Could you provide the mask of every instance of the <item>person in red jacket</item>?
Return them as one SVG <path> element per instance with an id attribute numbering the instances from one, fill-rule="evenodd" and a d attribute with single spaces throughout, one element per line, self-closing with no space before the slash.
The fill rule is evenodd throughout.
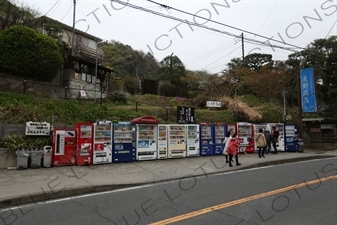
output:
<path id="1" fill-rule="evenodd" d="M 239 141 L 235 132 L 232 136 L 232 138 L 229 142 L 228 145 L 227 152 L 229 156 L 229 167 L 232 167 L 232 159 L 234 155 L 236 163 L 237 166 L 241 165 L 238 161 L 238 157 L 237 153 L 239 150 Z"/>

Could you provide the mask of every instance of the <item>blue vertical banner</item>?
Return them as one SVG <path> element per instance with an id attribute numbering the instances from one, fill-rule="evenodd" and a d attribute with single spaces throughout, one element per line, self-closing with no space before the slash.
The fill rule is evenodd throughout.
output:
<path id="1" fill-rule="evenodd" d="M 313 68 L 308 68 L 300 70 L 300 78 L 301 92 L 302 112 L 308 113 L 313 112 L 317 112 L 317 106 L 316 99 L 315 86 L 316 82 L 315 81 Z"/>

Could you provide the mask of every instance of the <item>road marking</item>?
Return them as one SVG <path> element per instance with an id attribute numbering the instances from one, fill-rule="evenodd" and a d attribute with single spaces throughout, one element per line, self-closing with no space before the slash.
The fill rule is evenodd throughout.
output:
<path id="1" fill-rule="evenodd" d="M 222 209 L 247 202 L 265 197 L 270 196 L 281 193 L 286 192 L 293 189 L 299 188 L 316 183 L 330 180 L 335 179 L 337 178 L 337 175 L 327 177 L 323 178 L 301 183 L 294 185 L 289 186 L 271 191 L 259 194 L 244 198 L 225 203 L 209 207 L 192 212 L 173 217 L 153 223 L 149 224 L 150 225 L 160 225 L 169 224 L 177 222 L 198 216 L 218 210 Z"/>

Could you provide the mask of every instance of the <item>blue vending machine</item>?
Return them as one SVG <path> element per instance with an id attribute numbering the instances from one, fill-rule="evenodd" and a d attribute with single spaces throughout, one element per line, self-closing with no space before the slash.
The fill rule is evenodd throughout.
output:
<path id="1" fill-rule="evenodd" d="M 130 122 L 119 122 L 113 125 L 113 155 L 112 155 L 114 164 L 115 163 L 122 162 L 132 162 L 136 160 L 136 156 L 135 141 L 134 143 L 135 137 L 134 129 L 132 126 Z"/>
<path id="2" fill-rule="evenodd" d="M 224 146 L 225 146 L 224 142 L 226 134 L 227 128 L 226 130 L 226 125 L 222 123 L 215 123 L 214 125 L 213 123 L 214 137 L 214 151 L 215 155 L 221 155 L 223 152 Z"/>
<path id="3" fill-rule="evenodd" d="M 294 152 L 298 151 L 298 145 L 297 130 L 297 126 L 294 124 L 285 124 L 284 127 L 284 133 L 285 151 L 288 152 Z"/>
<path id="4" fill-rule="evenodd" d="M 214 141 L 213 143 L 214 137 L 214 129 L 212 129 L 212 125 L 207 123 L 201 123 L 200 126 L 200 154 L 201 156 L 210 155 L 214 155 Z"/>

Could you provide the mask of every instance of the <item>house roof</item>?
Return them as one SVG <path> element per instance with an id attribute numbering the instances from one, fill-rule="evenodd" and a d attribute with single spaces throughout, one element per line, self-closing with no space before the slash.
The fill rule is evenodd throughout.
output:
<path id="1" fill-rule="evenodd" d="M 73 28 L 73 27 L 56 20 L 53 19 L 49 17 L 45 16 L 42 16 L 37 19 L 41 21 L 41 22 L 46 21 L 50 21 L 58 24 L 62 26 L 64 29 L 72 32 Z M 102 41 L 104 40 L 100 38 L 92 35 L 90 34 L 75 28 L 75 34 L 80 35 L 84 37 L 88 38 L 92 40 Z"/>

